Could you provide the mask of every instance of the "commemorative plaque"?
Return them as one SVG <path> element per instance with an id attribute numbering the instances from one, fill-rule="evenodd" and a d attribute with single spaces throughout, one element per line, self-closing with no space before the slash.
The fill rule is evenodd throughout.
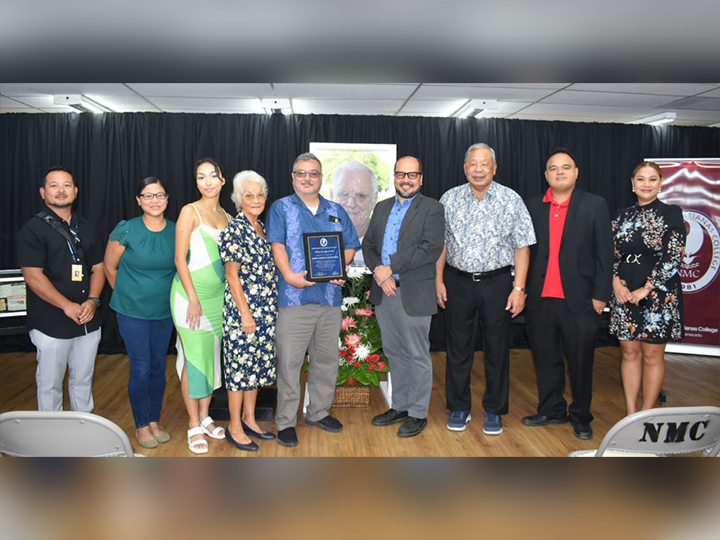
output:
<path id="1" fill-rule="evenodd" d="M 343 242 L 341 232 L 329 232 L 325 233 L 304 233 L 304 251 L 307 271 L 306 280 L 313 282 L 324 282 L 347 279 Z"/>

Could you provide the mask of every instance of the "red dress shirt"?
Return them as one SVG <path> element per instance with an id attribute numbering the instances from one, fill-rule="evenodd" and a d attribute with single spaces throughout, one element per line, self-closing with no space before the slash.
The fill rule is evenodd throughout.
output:
<path id="1" fill-rule="evenodd" d="M 569 205 L 571 198 L 562 203 L 556 203 L 549 188 L 542 202 L 550 204 L 549 219 L 549 257 L 542 297 L 566 299 L 565 298 L 561 277 L 559 263 L 559 256 L 562 238 Z"/>

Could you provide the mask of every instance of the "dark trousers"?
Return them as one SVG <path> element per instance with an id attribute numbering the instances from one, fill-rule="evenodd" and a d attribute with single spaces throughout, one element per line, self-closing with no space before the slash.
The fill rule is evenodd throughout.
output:
<path id="1" fill-rule="evenodd" d="M 136 428 L 146 427 L 149 423 L 159 422 L 166 383 L 165 373 L 167 353 L 174 325 L 172 318 L 157 320 L 143 320 L 117 313 L 119 329 L 125 343 L 130 363 L 130 377 L 128 387 L 128 392 Z"/>
<path id="2" fill-rule="evenodd" d="M 591 412 L 594 356 L 597 334 L 600 324 L 600 316 L 592 309 L 579 313 L 572 313 L 564 299 L 542 298 L 530 308 L 526 309 L 526 331 L 533 352 L 537 373 L 539 400 L 538 413 L 553 418 L 561 418 L 567 415 L 567 403 L 564 397 L 566 376 L 563 355 L 567 357 L 568 370 L 571 384 L 573 402 L 569 409 L 570 418 L 573 423 L 590 423 L 593 419 Z"/>
<path id="3" fill-rule="evenodd" d="M 508 273 L 478 282 L 458 275 L 446 268 L 445 281 L 448 296 L 445 316 L 447 344 L 447 360 L 446 383 L 447 406 L 450 411 L 470 410 L 472 405 L 470 382 L 475 350 L 476 315 L 481 324 L 485 362 L 486 387 L 483 402 L 485 412 L 500 415 L 508 414 L 509 380 L 509 355 L 511 340 L 511 314 L 505 310 L 512 287 L 512 276 Z"/>

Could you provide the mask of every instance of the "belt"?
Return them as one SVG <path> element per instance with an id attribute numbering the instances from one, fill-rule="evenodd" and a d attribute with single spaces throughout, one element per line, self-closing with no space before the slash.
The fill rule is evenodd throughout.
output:
<path id="1" fill-rule="evenodd" d="M 486 272 L 474 273 L 465 272 L 448 265 L 447 268 L 454 272 L 459 276 L 473 281 L 478 282 L 493 278 L 502 275 L 506 273 L 510 273 L 512 267 L 508 266 L 502 268 L 491 271 Z"/>

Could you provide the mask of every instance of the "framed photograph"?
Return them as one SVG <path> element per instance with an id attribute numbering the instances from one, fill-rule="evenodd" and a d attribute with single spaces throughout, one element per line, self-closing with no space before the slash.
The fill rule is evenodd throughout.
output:
<path id="1" fill-rule="evenodd" d="M 26 315 L 26 285 L 20 269 L 16 270 L 4 270 L 0 271 L 0 318 L 13 317 L 20 317 Z"/>

